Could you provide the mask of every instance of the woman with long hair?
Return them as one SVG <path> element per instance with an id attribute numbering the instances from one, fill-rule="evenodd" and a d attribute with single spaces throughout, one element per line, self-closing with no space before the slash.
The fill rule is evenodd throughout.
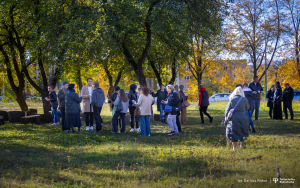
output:
<path id="1" fill-rule="evenodd" d="M 176 122 L 179 133 L 181 132 L 181 123 L 179 119 L 180 114 L 181 115 L 180 113 L 182 108 L 183 98 L 182 94 L 179 92 L 179 88 L 177 84 L 176 86 L 175 84 L 174 89 L 177 93 L 179 98 L 180 103 L 179 101 L 179 110 L 176 116 Z"/>
<path id="2" fill-rule="evenodd" d="M 273 119 L 281 120 L 283 119 L 282 116 L 282 106 L 281 104 L 283 99 L 282 90 L 280 84 L 280 83 L 278 80 L 275 84 L 275 90 L 273 100 L 274 101 L 273 104 Z"/>
<path id="3" fill-rule="evenodd" d="M 168 100 L 166 101 L 162 101 L 163 104 L 167 105 L 171 108 L 172 108 L 171 112 L 168 112 L 169 115 L 168 116 L 167 121 L 170 127 L 171 131 L 168 135 L 171 136 L 178 135 L 179 133 L 178 128 L 176 122 L 176 115 L 178 114 L 179 110 L 179 105 L 180 101 L 178 95 L 176 91 L 174 91 L 174 87 L 172 85 L 168 85 L 167 88 L 168 96 Z"/>
<path id="4" fill-rule="evenodd" d="M 227 124 L 226 131 L 226 136 L 232 143 L 234 152 L 236 149 L 237 142 L 240 141 L 240 146 L 241 148 L 245 147 L 244 142 L 244 140 L 248 137 L 249 133 L 248 130 L 249 126 L 249 122 L 248 117 L 246 113 L 249 110 L 250 106 L 247 99 L 245 97 L 243 89 L 241 87 L 237 87 L 229 97 L 229 101 L 225 110 L 225 117 L 228 117 L 228 115 L 231 109 L 235 109 L 234 110 L 233 114 L 230 120 Z"/>
<path id="5" fill-rule="evenodd" d="M 273 106 L 274 98 L 273 100 L 274 95 L 274 91 L 275 91 L 274 87 L 276 86 L 272 85 L 270 88 L 270 89 L 267 94 L 268 101 L 267 103 L 267 107 L 269 107 L 269 116 L 272 120 L 273 116 Z"/>
<path id="6" fill-rule="evenodd" d="M 150 89 L 146 87 L 141 88 L 141 92 L 137 103 L 136 106 L 138 106 L 140 110 L 140 122 L 141 136 L 151 136 L 150 120 L 151 112 L 151 108 L 153 100 L 151 95 L 150 94 Z"/>
<path id="7" fill-rule="evenodd" d="M 123 133 L 125 132 L 126 123 L 125 118 L 125 116 L 128 110 L 129 104 L 129 100 L 125 93 L 123 89 L 120 89 L 118 95 L 117 99 L 115 100 L 114 104 L 116 107 L 116 111 L 112 119 L 112 133 L 117 133 L 118 131 L 118 119 L 119 115 L 121 119 L 121 128 L 120 132 Z M 118 108 L 119 103 L 122 103 L 122 108 L 120 111 Z"/>

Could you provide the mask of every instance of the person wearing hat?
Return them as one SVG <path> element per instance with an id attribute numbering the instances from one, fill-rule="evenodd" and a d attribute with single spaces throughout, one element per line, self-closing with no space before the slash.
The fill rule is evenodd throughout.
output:
<path id="1" fill-rule="evenodd" d="M 101 116 L 100 116 L 103 104 L 105 102 L 105 98 L 104 91 L 100 88 L 99 87 L 99 82 L 95 80 L 94 85 L 95 88 L 92 94 L 92 104 L 94 112 L 94 116 L 96 123 L 96 133 L 98 133 L 98 134 L 102 132 L 102 125 L 101 127 L 102 120 Z"/>
<path id="2" fill-rule="evenodd" d="M 183 105 L 182 104 L 181 111 L 181 124 L 183 125 L 187 125 L 187 118 L 186 120 L 187 116 L 187 107 Z M 183 103 L 188 100 L 188 94 L 187 97 L 184 93 L 184 85 L 180 85 L 179 87 L 180 91 L 179 91 L 180 93 L 183 97 Z"/>
<path id="3" fill-rule="evenodd" d="M 288 115 L 287 108 L 289 111 L 291 116 L 291 120 L 293 120 L 294 115 L 292 107 L 292 101 L 294 97 L 294 91 L 288 82 L 287 84 L 286 82 L 285 87 L 285 88 L 283 92 L 283 110 L 285 115 L 285 119 L 288 119 Z"/>
<path id="4" fill-rule="evenodd" d="M 92 93 L 94 89 L 93 82 L 92 78 L 88 78 L 87 81 L 87 85 L 82 88 L 81 92 L 81 96 L 83 100 L 83 112 L 85 115 L 86 130 L 93 130 L 93 119 L 94 121 L 93 112 L 93 108 L 91 104 L 92 102 Z"/>
<path id="5" fill-rule="evenodd" d="M 66 127 L 65 120 L 65 94 L 68 90 L 66 89 L 68 89 L 68 85 L 69 85 L 67 81 L 63 81 L 63 85 L 61 89 L 59 90 L 58 94 L 59 108 L 61 113 L 62 123 L 62 130 L 65 131 L 69 131 L 69 128 Z"/>
<path id="6" fill-rule="evenodd" d="M 67 127 L 72 129 L 72 133 L 75 133 L 74 128 L 74 127 L 78 127 L 78 133 L 82 133 L 80 131 L 81 124 L 80 113 L 81 109 L 80 108 L 80 104 L 82 101 L 82 97 L 79 97 L 74 88 L 75 88 L 75 84 L 69 84 L 68 88 L 68 92 L 65 93 L 65 115 Z"/>
<path id="7" fill-rule="evenodd" d="M 273 105 L 273 119 L 282 120 L 282 104 L 281 106 L 282 98 L 283 98 L 282 95 L 282 90 L 280 84 L 280 82 L 276 81 L 275 86 L 274 98 L 272 99 L 274 100 Z"/>

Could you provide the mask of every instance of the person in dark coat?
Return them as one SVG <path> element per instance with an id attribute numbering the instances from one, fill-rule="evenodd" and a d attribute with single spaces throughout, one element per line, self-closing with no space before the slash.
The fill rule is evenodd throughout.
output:
<path id="1" fill-rule="evenodd" d="M 203 114 L 204 114 L 209 118 L 210 122 L 211 124 L 213 120 L 213 116 L 212 118 L 207 112 L 207 109 L 209 105 L 209 96 L 207 91 L 206 90 L 203 85 L 200 85 L 199 98 L 198 108 L 199 108 L 201 120 L 201 123 L 204 124 L 204 119 Z"/>
<path id="2" fill-rule="evenodd" d="M 253 94 L 251 89 L 247 87 L 249 86 L 247 85 L 249 84 L 245 83 L 244 82 L 243 87 L 244 94 L 248 101 L 250 107 L 248 111 L 246 111 L 249 121 L 249 132 L 251 131 L 250 126 L 252 127 L 252 132 L 254 133 L 256 132 L 254 127 L 254 123 L 253 123 L 251 115 L 252 113 L 252 100 Z"/>
<path id="3" fill-rule="evenodd" d="M 171 131 L 168 135 L 171 136 L 178 135 L 179 133 L 178 128 L 176 122 L 176 117 L 179 111 L 179 106 L 180 100 L 176 91 L 174 91 L 174 87 L 172 85 L 168 85 L 167 87 L 168 97 L 167 101 L 162 101 L 163 104 L 172 107 L 172 111 L 170 112 L 168 116 L 167 121 L 170 127 Z"/>
<path id="4" fill-rule="evenodd" d="M 179 101 L 179 111 L 176 116 L 176 122 L 179 133 L 181 133 L 181 123 L 179 117 L 181 115 L 180 113 L 182 108 L 182 104 L 184 100 L 183 96 L 182 95 L 179 91 L 179 88 L 177 84 L 176 86 L 175 84 L 174 89 L 177 93 L 179 98 L 180 103 Z"/>
<path id="5" fill-rule="evenodd" d="M 109 101 L 108 99 L 108 103 L 111 103 L 112 111 L 112 116 L 114 116 L 116 108 L 114 104 L 114 103 L 116 100 L 118 96 L 120 89 L 120 87 L 118 86 L 115 87 L 115 92 L 111 95 Z M 122 125 L 121 127 L 121 119 L 122 118 L 118 117 L 118 123 L 117 123 L 120 129 L 121 129 Z"/>
<path id="6" fill-rule="evenodd" d="M 272 120 L 273 116 L 273 104 L 274 98 L 273 100 L 274 94 L 274 90 L 275 92 L 274 86 L 273 84 L 267 94 L 267 100 L 268 98 L 267 107 L 269 107 L 269 116 Z"/>
<path id="7" fill-rule="evenodd" d="M 281 106 L 282 98 L 282 90 L 280 84 L 281 83 L 277 81 L 275 84 L 274 100 L 273 105 L 273 119 L 282 120 L 282 104 Z"/>
<path id="8" fill-rule="evenodd" d="M 168 96 L 168 94 L 166 90 L 165 91 L 165 86 L 163 85 L 161 85 L 161 89 L 156 91 L 158 92 L 156 94 L 153 92 L 152 91 L 152 96 L 155 97 L 157 97 L 157 111 L 161 112 L 160 113 L 160 116 L 161 122 L 167 124 L 166 119 L 166 115 L 164 115 L 164 113 L 165 105 L 161 102 L 159 101 L 163 101 L 167 100 Z"/>
<path id="9" fill-rule="evenodd" d="M 81 111 L 80 104 L 82 101 L 82 97 L 79 97 L 74 88 L 75 88 L 75 84 L 69 84 L 68 91 L 65 95 L 65 107 L 66 119 L 67 127 L 71 128 L 72 129 L 72 133 L 75 133 L 74 128 L 74 127 L 78 127 L 78 133 L 81 133 L 80 129 L 81 125 L 80 112 Z"/>
<path id="10" fill-rule="evenodd" d="M 62 130 L 65 131 L 69 131 L 69 128 L 66 128 L 65 117 L 65 93 L 69 91 L 67 91 L 68 87 L 68 82 L 64 81 L 63 82 L 63 86 L 60 91 L 59 89 L 58 95 L 59 105 L 61 114 L 62 122 Z"/>
<path id="11" fill-rule="evenodd" d="M 51 125 L 59 125 L 57 111 L 58 105 L 57 96 L 53 86 L 48 86 L 49 96 L 50 97 L 45 99 L 48 101 L 50 101 L 50 102 L 52 106 L 52 110 L 53 124 Z"/>
<path id="12" fill-rule="evenodd" d="M 283 110 L 285 115 L 285 119 L 289 119 L 288 118 L 287 108 L 289 111 L 291 116 L 291 120 L 293 120 L 294 115 L 292 107 L 292 103 L 294 96 L 294 91 L 288 82 L 287 84 L 286 82 L 285 87 L 285 88 L 283 92 Z"/>
<path id="13" fill-rule="evenodd" d="M 237 87 L 230 96 L 229 98 L 230 100 L 227 105 L 225 111 L 225 117 L 227 117 L 230 110 L 234 108 L 236 106 L 230 121 L 227 123 L 226 132 L 226 136 L 232 143 L 234 152 L 236 149 L 237 142 L 239 141 L 241 142 L 240 146 L 241 148 L 245 147 L 244 142 L 244 141 L 249 135 L 248 128 L 249 130 L 249 120 L 247 116 L 246 111 L 248 111 L 250 107 L 248 100 L 244 96 L 244 92 L 242 88 L 241 87 Z"/>
<path id="14" fill-rule="evenodd" d="M 94 116 L 96 123 L 96 132 L 94 133 L 98 134 L 102 132 L 102 128 L 101 123 L 102 123 L 101 112 L 104 101 L 105 103 L 105 98 L 104 91 L 100 88 L 99 87 L 99 82 L 97 81 L 95 81 L 94 84 L 95 89 L 93 90 L 92 97 L 92 101 L 91 105 L 93 106 L 93 110 Z"/>
<path id="15" fill-rule="evenodd" d="M 139 125 L 137 120 L 136 119 L 134 114 L 136 109 L 136 106 L 133 105 L 136 104 L 138 100 L 138 98 L 136 90 L 137 86 L 134 84 L 133 83 L 130 87 L 130 89 L 127 95 L 129 100 L 129 106 L 130 118 L 131 128 L 130 132 L 134 132 L 135 130 L 134 123 L 136 126 L 136 132 L 139 133 Z"/>
<path id="16" fill-rule="evenodd" d="M 263 89 L 260 83 L 258 82 L 259 80 L 258 76 L 254 76 L 253 80 L 254 80 L 253 82 L 249 84 L 249 88 L 251 89 L 253 93 L 252 102 L 253 109 L 252 113 L 252 115 L 255 109 L 255 121 L 258 122 L 259 122 L 258 118 L 259 114 L 260 103 L 261 95 L 262 91 L 263 93 Z"/>

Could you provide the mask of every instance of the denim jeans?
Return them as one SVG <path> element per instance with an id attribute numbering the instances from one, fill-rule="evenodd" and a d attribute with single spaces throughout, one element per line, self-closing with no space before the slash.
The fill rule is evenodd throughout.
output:
<path id="1" fill-rule="evenodd" d="M 52 111 L 53 123 L 58 123 L 57 109 L 52 109 Z"/>
<path id="2" fill-rule="evenodd" d="M 166 115 L 164 115 L 165 104 L 164 104 L 160 102 L 160 119 L 166 119 Z"/>
<path id="3" fill-rule="evenodd" d="M 251 116 L 251 118 L 254 111 L 255 109 L 255 120 L 258 120 L 259 111 L 260 105 L 260 100 L 257 100 L 253 99 L 252 101 L 252 105 L 254 110 L 252 111 Z"/>
<path id="4" fill-rule="evenodd" d="M 140 118 L 140 124 L 141 136 L 145 136 L 151 134 L 150 121 L 150 115 L 145 116 L 141 115 Z"/>
<path id="5" fill-rule="evenodd" d="M 253 129 L 254 127 L 254 126 L 253 122 L 251 118 L 252 110 L 248 110 L 250 111 L 246 111 L 247 117 L 248 115 L 249 123 L 249 130 L 250 128 L 250 124 Z"/>

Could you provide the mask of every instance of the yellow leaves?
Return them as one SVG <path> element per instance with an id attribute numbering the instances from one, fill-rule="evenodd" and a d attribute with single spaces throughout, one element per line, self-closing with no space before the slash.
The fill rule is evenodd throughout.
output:
<path id="1" fill-rule="evenodd" d="M 299 90 L 300 88 L 300 78 L 298 74 L 297 69 L 296 61 L 294 60 L 289 60 L 282 64 L 278 71 L 278 80 L 282 82 L 283 83 L 290 83 L 293 88 Z"/>

